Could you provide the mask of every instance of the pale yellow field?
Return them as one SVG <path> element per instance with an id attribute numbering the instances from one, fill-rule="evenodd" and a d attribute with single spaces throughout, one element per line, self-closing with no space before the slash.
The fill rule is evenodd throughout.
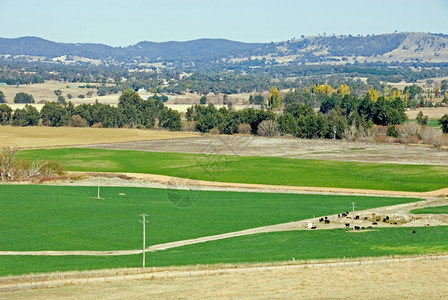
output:
<path id="1" fill-rule="evenodd" d="M 53 92 L 58 89 L 62 91 L 62 95 L 68 100 L 67 93 L 71 93 L 74 98 L 71 100 L 83 100 L 76 97 L 81 94 L 87 95 L 85 94 L 89 91 L 93 91 L 96 96 L 96 90 L 94 89 L 79 88 L 79 83 L 68 83 L 51 81 L 39 84 L 21 85 L 17 86 L 0 86 L 0 90 L 4 93 L 6 98 L 6 102 L 12 103 L 14 98 L 17 93 L 22 92 L 27 93 L 33 95 L 36 103 L 42 100 L 51 101 L 57 101 L 57 97 Z M 70 85 L 76 85 L 76 88 L 66 88 Z M 89 98 L 84 98 L 85 101 Z"/>
<path id="2" fill-rule="evenodd" d="M 24 148 L 41 147 L 48 147 L 89 144 L 108 143 L 133 141 L 152 140 L 169 139 L 178 138 L 197 137 L 199 134 L 192 133 L 149 130 L 127 129 L 90 128 L 56 127 L 22 127 L 0 126 L 0 147 L 9 146 Z"/>
<path id="3" fill-rule="evenodd" d="M 421 110 L 426 117 L 427 115 L 429 119 L 438 119 L 442 117 L 443 115 L 448 114 L 448 107 L 439 107 L 437 108 L 418 108 L 420 109 L 406 111 L 406 113 L 409 119 L 415 119 Z"/>

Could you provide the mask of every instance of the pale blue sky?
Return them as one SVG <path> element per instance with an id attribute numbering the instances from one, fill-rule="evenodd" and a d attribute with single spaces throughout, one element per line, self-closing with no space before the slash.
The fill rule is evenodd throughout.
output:
<path id="1" fill-rule="evenodd" d="M 448 33 L 448 0 L 372 0 L 368 1 L 354 0 L 274 0 L 183 0 L 160 1 L 128 0 L 121 1 L 109 0 L 44 0 L 40 1 L 22 0 L 0 0 L 0 37 L 14 38 L 24 36 L 36 36 L 59 42 L 89 42 L 102 43 L 114 46 L 127 46 L 142 41 L 182 41 L 203 38 L 223 38 L 247 42 L 260 42 L 283 41 L 296 37 L 323 34 L 372 34 L 390 33 L 395 31 Z"/>

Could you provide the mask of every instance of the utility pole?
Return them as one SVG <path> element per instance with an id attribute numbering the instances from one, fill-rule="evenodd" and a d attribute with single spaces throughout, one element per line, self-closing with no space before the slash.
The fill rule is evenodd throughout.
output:
<path id="1" fill-rule="evenodd" d="M 97 194 L 97 198 L 100 199 L 100 177 L 98 177 L 98 185 Z"/>
<path id="2" fill-rule="evenodd" d="M 352 206 L 353 216 L 352 215 L 353 221 L 353 231 L 355 231 L 355 202 L 352 202 Z"/>
<path id="3" fill-rule="evenodd" d="M 145 268 L 145 256 L 146 248 L 145 244 L 146 236 L 146 226 L 145 226 L 148 222 L 145 218 L 150 215 L 144 214 L 139 215 L 144 219 L 138 221 L 143 224 L 143 257 L 142 268 Z"/>

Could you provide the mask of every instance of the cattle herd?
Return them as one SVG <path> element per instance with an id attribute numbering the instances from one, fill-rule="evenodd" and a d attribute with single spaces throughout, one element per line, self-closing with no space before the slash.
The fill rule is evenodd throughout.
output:
<path id="1" fill-rule="evenodd" d="M 357 220 L 362 221 L 363 226 L 354 226 L 355 230 L 367 229 L 371 229 L 375 227 L 380 222 L 387 223 L 393 225 L 397 225 L 397 222 L 392 222 L 389 216 L 380 216 L 373 214 L 370 217 L 357 215 L 350 215 L 349 211 L 348 211 L 337 214 L 338 219 L 337 224 L 342 222 L 345 226 L 345 228 L 349 228 L 350 226 L 355 224 L 353 222 L 349 222 L 349 220 Z M 327 216 L 319 218 L 319 222 L 325 224 L 330 224 L 331 222 L 329 218 Z M 316 229 L 316 226 L 313 226 L 312 229 Z M 371 223 L 368 225 L 365 223 Z"/>

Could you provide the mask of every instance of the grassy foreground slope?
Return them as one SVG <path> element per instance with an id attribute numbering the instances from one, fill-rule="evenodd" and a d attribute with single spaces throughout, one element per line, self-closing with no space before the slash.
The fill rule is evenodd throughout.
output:
<path id="1" fill-rule="evenodd" d="M 364 163 L 316 160 L 305 160 L 268 157 L 251 157 L 216 155 L 149 152 L 93 149 L 66 148 L 62 149 L 45 149 L 21 151 L 19 156 L 23 158 L 36 159 L 57 160 L 64 164 L 71 171 L 114 172 L 124 172 L 166 175 L 200 180 L 278 185 L 330 187 L 422 192 L 440 189 L 448 187 L 448 166 L 438 166 Z"/>
<path id="2" fill-rule="evenodd" d="M 151 245 L 212 235 L 305 219 L 317 216 L 333 214 L 351 209 L 351 201 L 356 202 L 357 209 L 361 210 L 376 207 L 413 202 L 417 199 L 401 198 L 340 196 L 284 194 L 220 192 L 115 187 L 103 187 L 101 193 L 102 199 L 90 198 L 96 195 L 96 187 L 77 187 L 0 185 L 0 250 L 32 251 L 39 250 L 120 250 L 141 249 L 142 227 L 139 221 L 139 214 L 148 213 L 147 246 Z M 185 204 L 183 208 L 172 203 Z"/>
<path id="3" fill-rule="evenodd" d="M 446 239 L 448 227 L 393 228 L 381 228 L 374 231 L 351 233 L 341 229 L 313 231 L 299 231 L 279 232 L 240 237 L 186 246 L 146 254 L 146 266 L 172 266 L 225 263 L 270 262 L 290 261 L 294 258 L 300 260 L 336 258 L 376 257 L 380 256 L 434 254 L 448 252 L 448 243 Z M 141 255 L 130 256 L 102 257 L 85 257 L 67 256 L 63 257 L 9 256 L 0 256 L 0 276 L 13 275 L 41 272 L 48 272 L 72 270 L 87 270 L 107 268 L 141 267 Z"/>

